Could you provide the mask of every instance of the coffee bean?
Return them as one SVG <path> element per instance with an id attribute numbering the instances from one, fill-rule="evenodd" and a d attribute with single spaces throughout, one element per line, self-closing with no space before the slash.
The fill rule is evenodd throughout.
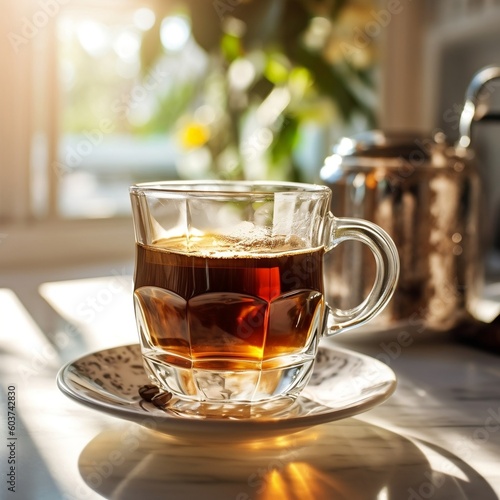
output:
<path id="1" fill-rule="evenodd" d="M 167 404 L 172 398 L 172 393 L 168 392 L 165 392 L 157 394 L 151 400 L 152 403 L 159 408 L 164 408 Z"/>
<path id="2" fill-rule="evenodd" d="M 138 391 L 141 398 L 149 402 L 151 402 L 154 397 L 160 393 L 160 389 L 157 386 L 153 385 L 145 385 L 140 387 Z"/>

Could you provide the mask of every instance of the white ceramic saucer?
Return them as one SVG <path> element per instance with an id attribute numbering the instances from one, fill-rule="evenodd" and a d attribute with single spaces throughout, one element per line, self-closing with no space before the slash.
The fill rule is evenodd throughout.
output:
<path id="1" fill-rule="evenodd" d="M 270 414 L 247 418 L 220 418 L 186 414 L 177 412 L 175 399 L 171 400 L 168 410 L 160 409 L 140 398 L 138 394 L 138 388 L 150 382 L 143 368 L 139 345 L 127 345 L 104 350 L 87 355 L 65 365 L 57 375 L 57 383 L 62 392 L 78 402 L 95 409 L 173 436 L 236 439 L 254 438 L 291 433 L 316 425 L 352 416 L 368 410 L 383 402 L 395 391 L 396 377 L 391 369 L 376 359 L 334 346 L 326 345 L 320 347 L 312 376 L 309 384 L 293 404 Z"/>

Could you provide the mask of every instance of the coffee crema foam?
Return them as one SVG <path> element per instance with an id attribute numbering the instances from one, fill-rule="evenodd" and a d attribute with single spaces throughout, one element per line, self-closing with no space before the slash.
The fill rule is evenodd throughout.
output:
<path id="1" fill-rule="evenodd" d="M 205 257 L 225 259 L 234 258 L 262 258 L 270 256 L 293 254 L 312 251 L 307 246 L 303 239 L 295 235 L 248 238 L 244 239 L 228 235 L 205 234 L 193 236 L 180 236 L 158 239 L 148 246 L 161 251 L 165 251 L 197 257 Z"/>

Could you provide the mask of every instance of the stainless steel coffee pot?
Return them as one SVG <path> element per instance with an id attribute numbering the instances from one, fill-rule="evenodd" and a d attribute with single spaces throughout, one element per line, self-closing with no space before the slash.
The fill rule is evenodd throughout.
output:
<path id="1" fill-rule="evenodd" d="M 393 238 L 399 250 L 401 265 L 400 279 L 392 301 L 383 313 L 369 325 L 373 328 L 384 329 L 402 325 L 419 329 L 448 330 L 474 312 L 476 302 L 480 296 L 483 279 L 481 229 L 481 183 L 471 144 L 471 126 L 473 122 L 485 117 L 487 112 L 482 96 L 490 81 L 500 77 L 500 67 L 492 66 L 479 71 L 470 83 L 460 121 L 460 138 L 456 144 L 451 144 L 440 130 L 429 137 L 419 136 L 414 134 L 372 131 L 341 140 L 334 148 L 333 154 L 326 159 L 320 173 L 322 181 L 332 189 L 332 211 L 336 216 L 365 218 L 383 227 Z M 374 263 L 370 253 L 362 245 L 351 243 L 338 246 L 326 262 L 332 277 L 326 284 L 327 300 L 338 308 L 354 307 L 362 301 L 372 286 Z"/>

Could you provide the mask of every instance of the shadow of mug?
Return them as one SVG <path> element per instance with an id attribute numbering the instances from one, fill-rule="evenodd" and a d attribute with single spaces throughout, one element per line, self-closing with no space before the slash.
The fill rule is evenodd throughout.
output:
<path id="1" fill-rule="evenodd" d="M 79 470 L 87 485 L 106 498 L 124 500 L 142 498 L 154 499 L 161 498 L 219 500 L 259 500 L 279 498 L 285 500 L 325 498 L 339 500 L 402 500 L 477 498 L 492 500 L 499 499 L 483 477 L 457 457 L 432 445 L 433 465 L 421 449 L 431 449 L 431 445 L 409 439 L 390 431 L 354 418 L 341 421 L 326 424 L 292 435 L 270 438 L 265 440 L 212 442 L 182 440 L 154 432 L 132 424 L 99 433 L 83 450 L 79 459 Z"/>

